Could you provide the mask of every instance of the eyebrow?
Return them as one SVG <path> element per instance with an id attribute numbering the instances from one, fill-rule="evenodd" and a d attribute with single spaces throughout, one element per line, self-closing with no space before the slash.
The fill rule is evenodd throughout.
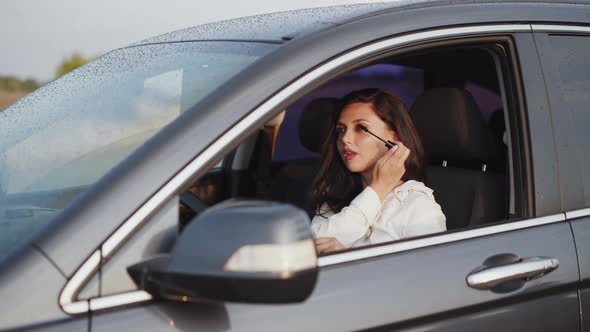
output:
<path id="1" fill-rule="evenodd" d="M 364 122 L 371 123 L 370 121 L 366 119 L 360 118 L 361 119 L 356 119 L 352 121 L 353 124 L 361 122 Z M 344 127 L 344 124 L 340 122 L 339 122 L 335 125 L 343 125 Z"/>

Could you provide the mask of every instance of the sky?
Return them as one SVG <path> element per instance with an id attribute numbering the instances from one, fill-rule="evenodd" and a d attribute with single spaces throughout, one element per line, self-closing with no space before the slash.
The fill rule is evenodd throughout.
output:
<path id="1" fill-rule="evenodd" d="M 0 71 L 0 76 L 15 76 L 21 79 L 31 78 L 43 82 L 53 79 L 56 69 L 65 57 L 77 52 L 88 58 L 95 57 L 114 49 L 128 45 L 152 36 L 201 24 L 232 18 L 293 9 L 348 4 L 378 2 L 369 0 L 251 0 L 247 1 L 231 0 L 215 0 L 211 1 L 195 0 L 107 0 L 95 1 L 73 0 L 1 0 L 0 5 Z"/>

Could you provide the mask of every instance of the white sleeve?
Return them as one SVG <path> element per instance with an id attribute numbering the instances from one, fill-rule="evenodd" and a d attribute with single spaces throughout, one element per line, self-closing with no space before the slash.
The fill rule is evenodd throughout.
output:
<path id="1" fill-rule="evenodd" d="M 440 232 L 446 231 L 446 218 L 441 209 L 440 205 L 431 197 L 420 195 L 412 200 L 411 204 L 407 207 L 408 219 L 401 234 L 402 238 L 406 238 Z"/>
<path id="2" fill-rule="evenodd" d="M 317 215 L 313 218 L 311 226 L 314 237 L 334 237 L 346 247 L 350 247 L 353 243 L 367 234 L 369 228 L 374 222 L 381 208 L 381 200 L 375 191 L 371 187 L 367 187 L 351 201 L 350 205 L 344 208 L 338 213 L 334 214 L 329 212 L 325 214 L 327 216 Z"/>

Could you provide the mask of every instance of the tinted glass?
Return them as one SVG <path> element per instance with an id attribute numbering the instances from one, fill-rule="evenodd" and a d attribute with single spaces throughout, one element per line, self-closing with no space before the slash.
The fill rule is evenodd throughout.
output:
<path id="1" fill-rule="evenodd" d="M 191 42 L 140 46 L 117 50 L 43 87 L 0 113 L 0 246 L 0 259 L 39 230 L 73 199 L 101 177 L 159 130 L 237 73 L 277 46 L 261 43 L 215 42 Z"/>
<path id="2" fill-rule="evenodd" d="M 561 100 L 561 105 L 565 106 L 573 118 L 575 143 L 581 172 L 584 189 L 584 199 L 586 207 L 590 205 L 590 130 L 590 109 L 589 105 L 590 99 L 590 63 L 588 59 L 590 55 L 590 37 L 580 36 L 571 36 L 555 35 L 549 37 L 552 57 L 557 69 L 559 80 L 558 84 Z"/>

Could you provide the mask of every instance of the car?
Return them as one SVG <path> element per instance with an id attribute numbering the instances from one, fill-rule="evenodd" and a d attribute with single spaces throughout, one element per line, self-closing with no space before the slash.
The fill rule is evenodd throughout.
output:
<path id="1" fill-rule="evenodd" d="M 111 52 L 37 90 L 0 112 L 0 329 L 33 331 L 188 330 L 285 331 L 530 331 L 543 330 L 590 331 L 590 172 L 590 142 L 588 138 L 590 90 L 590 2 L 584 1 L 403 1 L 297 10 L 217 22 L 157 36 Z M 447 218 L 448 231 L 318 255 L 313 244 L 307 193 L 318 168 L 319 150 L 328 132 L 330 112 L 348 91 L 370 87 L 389 89 L 402 97 L 423 141 L 427 156 L 427 181 Z"/>

